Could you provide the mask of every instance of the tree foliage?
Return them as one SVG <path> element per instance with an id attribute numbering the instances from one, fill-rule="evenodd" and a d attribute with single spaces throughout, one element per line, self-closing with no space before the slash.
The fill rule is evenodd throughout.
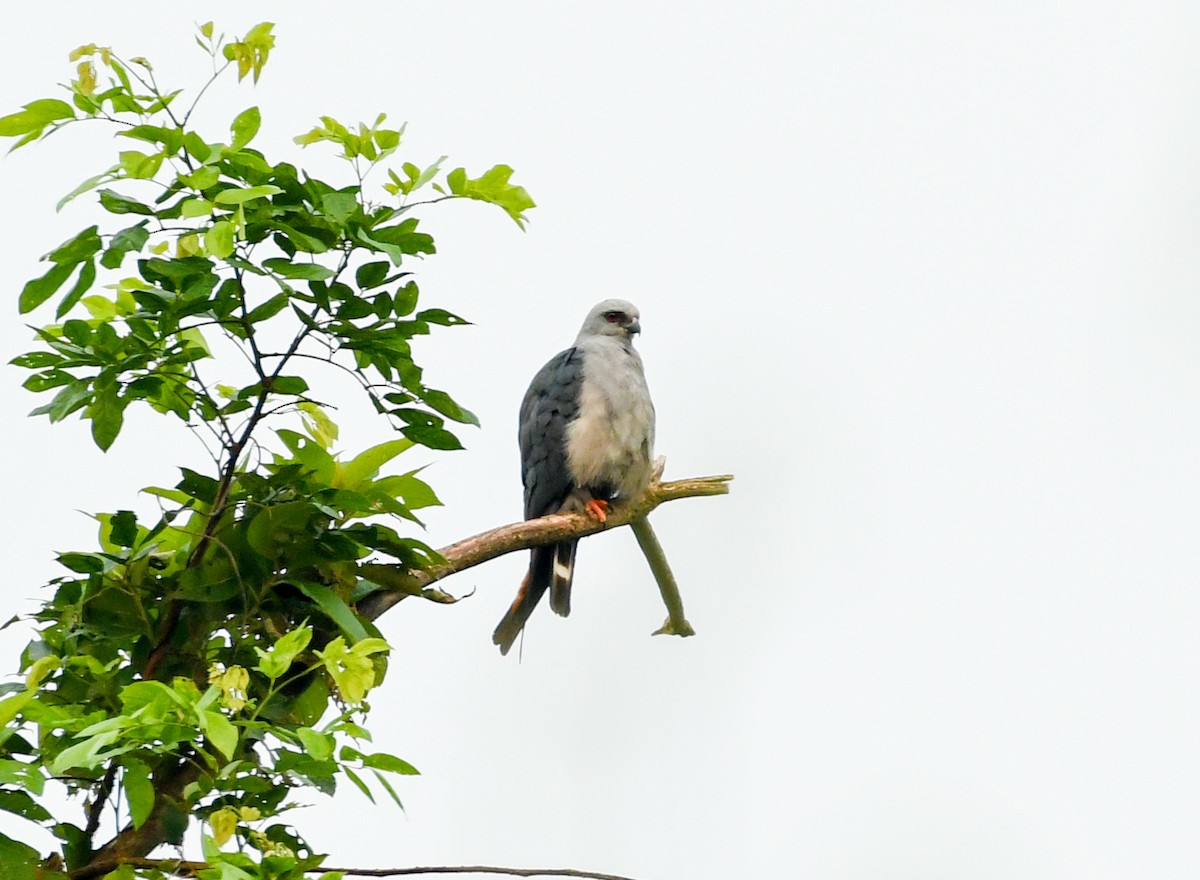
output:
<path id="1" fill-rule="evenodd" d="M 0 120 L 0 133 L 20 147 L 87 120 L 114 125 L 120 145 L 116 162 L 62 199 L 96 198 L 110 222 L 89 226 L 45 255 L 46 271 L 19 292 L 22 314 L 54 304 L 54 321 L 36 329 L 38 348 L 13 359 L 30 372 L 24 386 L 49 398 L 33 412 L 57 422 L 75 414 L 90 422 L 94 443 L 106 450 L 118 439 L 129 407 L 147 407 L 206 436 L 214 462 L 210 473 L 181 467 L 177 485 L 142 490 L 158 500 L 161 515 L 144 521 L 128 509 L 99 514 L 99 546 L 58 555 L 64 570 L 35 616 L 39 633 L 22 655 L 22 677 L 0 700 L 0 809 L 50 829 L 62 845 L 51 857 L 0 834 L 0 860 L 15 878 L 145 855 L 160 843 L 179 843 L 190 823 L 199 821 L 211 878 L 293 877 L 322 860 L 280 815 L 307 789 L 331 794 L 341 782 L 399 801 L 393 777 L 416 772 L 404 759 L 371 749 L 367 700 L 386 672 L 388 645 L 355 605 L 383 588 L 362 574 L 366 562 L 391 560 L 419 569 L 438 555 L 412 534 L 418 511 L 439 501 L 415 470 L 380 473 L 412 447 L 459 449 L 455 426 L 477 421 L 445 391 L 429 386 L 413 356 L 413 339 L 465 321 L 442 307 L 424 307 L 411 266 L 436 248 L 413 209 L 446 199 L 467 198 L 498 205 L 521 227 L 533 202 L 501 164 L 472 179 L 464 169 L 394 161 L 404 128 L 386 128 L 386 116 L 350 127 L 324 115 L 296 144 L 333 144 L 347 162 L 349 182 L 328 183 L 252 147 L 262 120 L 258 106 L 233 114 L 227 133 L 215 141 L 190 125 L 205 84 L 185 108 L 184 92 L 159 88 L 150 62 L 89 44 L 70 54 L 76 68 L 65 98 L 38 99 Z M 334 453 L 338 430 L 310 388 L 311 370 L 329 368 L 350 375 L 400 436 L 349 458 Z M 213 61 L 214 77 L 259 78 L 275 43 L 270 22 L 233 41 L 216 35 L 210 22 L 196 40 Z M 44 800 L 53 785 L 76 797 L 79 816 L 52 815 Z M 115 805 L 121 826 L 102 830 L 101 816 Z M 277 423 L 285 414 L 299 415 L 301 431 Z M 385 176 L 377 192 L 365 184 L 372 171 Z M 426 588 L 424 597 L 445 602 L 444 593 Z M 147 873 L 126 864 L 123 879 Z"/>

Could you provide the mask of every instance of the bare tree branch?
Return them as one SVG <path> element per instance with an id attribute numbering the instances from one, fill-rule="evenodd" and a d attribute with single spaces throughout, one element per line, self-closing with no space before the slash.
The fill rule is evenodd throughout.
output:
<path id="1" fill-rule="evenodd" d="M 499 527 L 455 543 L 438 551 L 445 561 L 421 570 L 413 570 L 395 564 L 368 564 L 361 567 L 363 575 L 385 587 L 388 591 L 371 594 L 358 604 L 359 613 L 374 620 L 408 595 L 419 595 L 432 584 L 444 578 L 506 554 L 558 542 L 566 538 L 581 537 L 640 521 L 661 504 L 678 499 L 728 494 L 731 474 L 664 482 L 653 481 L 642 495 L 625 505 L 615 506 L 604 524 L 586 514 L 556 514 Z M 685 625 L 681 602 L 677 606 L 678 616 L 677 625 Z"/>

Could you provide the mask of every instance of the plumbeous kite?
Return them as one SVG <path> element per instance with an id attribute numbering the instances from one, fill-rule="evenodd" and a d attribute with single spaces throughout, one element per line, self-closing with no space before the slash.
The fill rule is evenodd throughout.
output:
<path id="1" fill-rule="evenodd" d="M 526 519 L 562 512 L 588 512 L 604 522 L 610 501 L 632 499 L 647 486 L 651 477 L 655 416 L 640 358 L 631 341 L 640 330 L 638 309 L 625 300 L 607 299 L 591 309 L 572 347 L 556 355 L 535 375 L 520 407 L 519 436 Z M 493 641 L 506 654 L 544 593 L 549 589 L 551 609 L 563 617 L 569 614 L 573 568 L 578 538 L 532 549 L 529 571 L 514 602 L 493 633 Z"/>

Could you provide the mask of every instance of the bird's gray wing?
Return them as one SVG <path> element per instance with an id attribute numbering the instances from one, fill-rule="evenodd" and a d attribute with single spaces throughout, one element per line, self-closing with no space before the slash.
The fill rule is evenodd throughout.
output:
<path id="1" fill-rule="evenodd" d="M 557 512 L 574 488 L 574 481 L 569 470 L 567 452 L 567 426 L 576 418 L 579 408 L 579 394 L 583 379 L 583 353 L 573 347 L 555 356 L 535 375 L 522 402 L 518 429 L 525 503 L 525 518 L 533 518 Z"/>
<path id="2" fill-rule="evenodd" d="M 568 465 L 566 427 L 576 418 L 582 375 L 583 353 L 572 347 L 554 357 L 534 377 L 521 404 L 518 431 L 527 519 L 558 512 L 575 487 Z M 533 610 L 548 589 L 551 594 L 551 605 L 556 614 L 567 615 L 570 608 L 570 588 L 577 538 L 552 545 L 533 548 L 528 573 L 515 599 L 493 634 L 493 641 L 507 654 Z"/>

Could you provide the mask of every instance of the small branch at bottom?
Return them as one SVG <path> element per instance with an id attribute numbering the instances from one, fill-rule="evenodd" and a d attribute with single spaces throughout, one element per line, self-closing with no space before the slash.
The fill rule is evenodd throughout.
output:
<path id="1" fill-rule="evenodd" d="M 644 518 L 630 522 L 630 526 L 655 578 L 668 613 L 667 621 L 652 635 L 664 634 L 685 637 L 695 635 L 695 630 L 685 617 L 682 601 L 677 583 L 671 570 L 664 551 L 648 520 Z"/>
<path id="2" fill-rule="evenodd" d="M 350 876 L 383 877 L 446 874 L 485 874 L 524 877 L 546 876 L 576 878 L 583 880 L 635 880 L 626 876 L 572 869 L 540 869 L 491 866 L 435 866 L 388 868 L 346 868 L 321 866 L 304 872 L 312 874 L 339 873 Z M 170 876 L 193 877 L 199 872 L 212 869 L 217 866 L 206 862 L 164 859 L 128 858 L 110 860 L 70 872 L 71 880 L 87 880 L 111 872 L 124 865 L 139 869 L 158 870 Z"/>

